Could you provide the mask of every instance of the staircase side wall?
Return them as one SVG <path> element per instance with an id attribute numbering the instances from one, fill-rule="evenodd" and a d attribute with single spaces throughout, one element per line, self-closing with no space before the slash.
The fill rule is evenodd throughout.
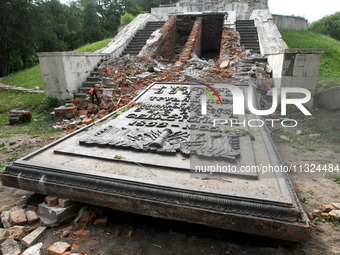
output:
<path id="1" fill-rule="evenodd" d="M 87 53 L 65 52 L 41 52 L 37 54 L 39 59 L 46 97 L 55 97 L 61 100 L 70 99 L 74 97 L 74 93 L 78 91 L 82 83 L 90 73 L 101 59 L 109 57 L 105 54 Z"/>

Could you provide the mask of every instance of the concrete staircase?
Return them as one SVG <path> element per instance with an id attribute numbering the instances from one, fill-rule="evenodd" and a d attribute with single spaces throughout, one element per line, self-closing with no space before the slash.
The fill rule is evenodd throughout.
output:
<path id="1" fill-rule="evenodd" d="M 246 50 L 249 50 L 248 49 L 252 51 L 252 53 L 256 53 L 260 54 L 260 49 L 259 45 L 258 38 L 257 28 L 255 27 L 254 20 L 237 20 L 236 23 L 236 30 L 239 32 L 241 41 L 241 45 L 244 45 Z"/>
<path id="2" fill-rule="evenodd" d="M 132 40 L 128 46 L 122 54 L 123 55 L 129 54 L 132 55 L 137 55 L 145 45 L 147 40 L 149 39 L 151 34 L 157 29 L 163 26 L 165 22 L 159 21 L 155 22 L 148 22 L 144 29 L 139 30 Z"/>
<path id="3" fill-rule="evenodd" d="M 91 70 L 90 76 L 87 77 L 86 81 L 83 82 L 81 87 L 80 87 L 78 92 L 75 93 L 74 98 L 76 99 L 80 99 L 85 98 L 86 95 L 92 87 L 96 84 L 100 82 L 100 75 L 98 71 L 98 68 L 102 62 L 109 60 L 107 59 L 103 59 L 97 64 L 97 68 L 96 66 L 92 72 Z"/>
<path id="4" fill-rule="evenodd" d="M 165 22 L 159 21 L 155 22 L 148 22 L 144 29 L 139 30 L 133 39 L 125 50 L 122 55 L 130 54 L 131 55 L 137 55 L 141 50 L 144 46 L 152 33 L 157 29 L 164 25 Z M 76 99 L 80 99 L 85 98 L 86 95 L 92 87 L 96 84 L 100 82 L 100 76 L 98 70 L 98 68 L 103 61 L 107 61 L 107 59 L 102 59 L 100 63 L 98 63 L 98 64 L 91 73 L 89 77 L 87 77 L 87 80 L 83 82 L 78 92 L 76 92 L 74 98 Z"/>

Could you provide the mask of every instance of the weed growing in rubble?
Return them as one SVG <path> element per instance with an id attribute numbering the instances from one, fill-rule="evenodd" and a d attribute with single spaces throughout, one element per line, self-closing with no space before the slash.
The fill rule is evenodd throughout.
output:
<path id="1" fill-rule="evenodd" d="M 7 165 L 4 164 L 0 162 L 0 174 L 4 171 Z"/>

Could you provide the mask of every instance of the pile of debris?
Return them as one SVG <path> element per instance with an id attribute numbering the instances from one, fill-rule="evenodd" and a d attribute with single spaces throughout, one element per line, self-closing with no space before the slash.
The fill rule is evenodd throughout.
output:
<path id="1" fill-rule="evenodd" d="M 338 221 L 340 221 L 340 203 L 332 203 L 326 205 L 322 204 L 318 210 L 314 210 L 313 212 L 309 212 L 308 215 L 311 220 L 317 220 L 321 218 L 327 218 L 332 219 Z"/>
<path id="2" fill-rule="evenodd" d="M 105 208 L 83 204 L 67 199 L 60 198 L 52 196 L 46 196 L 43 202 L 37 206 L 27 205 L 28 199 L 25 197 L 16 205 L 7 206 L 0 208 L 1 215 L 0 234 L 0 254 L 7 255 L 39 255 L 42 249 L 43 243 L 36 243 L 46 232 L 48 228 L 56 228 L 71 222 L 69 226 L 58 229 L 52 229 L 53 234 L 67 239 L 72 245 L 66 242 L 57 242 L 48 248 L 48 254 L 65 254 L 79 254 L 77 253 L 65 253 L 66 251 L 80 249 L 77 243 L 87 241 L 91 236 L 91 232 L 86 228 L 91 225 L 98 227 L 106 227 L 108 219 Z M 117 234 L 117 238 L 120 230 L 116 230 Z M 86 255 L 82 251 L 81 254 Z"/>
<path id="3" fill-rule="evenodd" d="M 224 28 L 219 60 L 215 61 L 211 59 L 207 61 L 199 58 L 194 54 L 191 55 L 191 59 L 187 60 L 182 69 L 172 68 L 175 62 L 170 60 L 160 59 L 154 59 L 146 57 L 131 57 L 127 55 L 120 58 L 112 59 L 103 62 L 98 69 L 102 78 L 101 82 L 93 87 L 84 99 L 76 99 L 64 106 L 55 109 L 55 116 L 60 119 L 55 127 L 59 127 L 65 130 L 69 133 L 73 131 L 100 119 L 106 115 L 128 104 L 139 93 L 155 82 L 190 82 L 195 81 L 212 83 L 215 82 L 236 82 L 233 80 L 253 78 L 253 85 L 256 79 L 261 79 L 261 87 L 265 82 L 269 83 L 264 87 L 271 87 L 272 85 L 269 77 L 266 72 L 266 65 L 253 61 L 253 55 L 249 52 L 245 51 L 243 46 L 240 45 L 240 40 L 238 32 Z"/>

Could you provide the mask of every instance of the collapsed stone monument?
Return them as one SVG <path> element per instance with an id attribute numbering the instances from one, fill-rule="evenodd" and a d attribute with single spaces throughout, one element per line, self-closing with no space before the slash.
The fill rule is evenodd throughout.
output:
<path id="1" fill-rule="evenodd" d="M 98 68 L 99 74 L 115 83 L 115 88 L 105 88 L 113 95 L 112 104 L 122 107 L 120 96 L 141 83 L 148 85 L 140 90 L 133 100 L 118 110 L 15 162 L 3 172 L 2 181 L 4 185 L 62 197 L 124 211 L 168 219 L 186 221 L 210 226 L 294 241 L 305 241 L 308 235 L 309 222 L 301 206 L 265 125 L 249 125 L 264 121 L 246 108 L 242 115 L 233 113 L 236 107 L 235 90 L 239 91 L 246 101 L 249 97 L 255 108 L 260 109 L 257 93 L 275 86 L 293 86 L 295 80 L 314 87 L 322 51 L 290 50 L 283 41 L 266 7 L 266 1 L 235 2 L 231 1 L 218 1 L 218 5 L 206 2 L 189 3 L 185 1 L 179 1 L 168 11 L 169 17 L 162 27 L 153 32 L 135 58 L 119 57 L 145 26 L 147 22 L 161 19 L 151 14 L 144 14 L 125 27 L 112 43 L 92 56 L 96 58 L 103 56 L 107 59 Z M 52 77 L 48 70 L 53 54 L 39 54 L 44 78 Z M 122 60 L 131 62 L 128 72 L 118 64 Z M 147 70 L 137 70 L 142 63 L 148 63 Z M 87 60 L 88 69 L 80 72 L 88 72 L 94 65 Z M 207 9 L 214 12 L 203 12 Z"/>

